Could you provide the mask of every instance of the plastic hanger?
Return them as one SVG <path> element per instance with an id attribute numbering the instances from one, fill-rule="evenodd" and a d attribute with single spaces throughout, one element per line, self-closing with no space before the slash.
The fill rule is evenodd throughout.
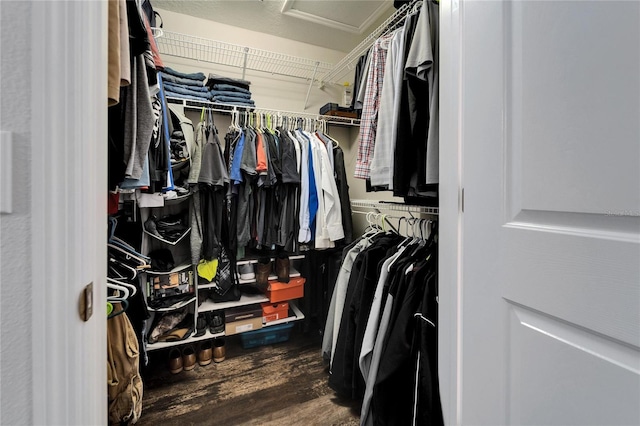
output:
<path id="1" fill-rule="evenodd" d="M 134 268 L 118 260 L 113 257 L 109 256 L 109 266 L 114 267 L 119 267 L 131 273 L 131 276 L 127 277 L 129 279 L 135 279 L 138 273 L 137 269 Z M 119 274 L 119 276 L 123 277 L 123 276 Z"/>
<path id="2" fill-rule="evenodd" d="M 107 277 L 107 284 L 109 284 L 117 286 L 121 286 L 126 288 L 129 289 L 130 293 L 129 297 L 133 296 L 137 293 L 137 289 L 135 285 L 128 283 L 116 280 L 112 278 Z"/>
<path id="3" fill-rule="evenodd" d="M 108 296 L 107 299 L 109 301 L 117 300 L 118 301 L 129 298 L 131 294 L 129 288 L 126 287 L 119 284 L 116 284 L 108 280 L 107 283 L 107 288 L 120 291 L 124 293 L 124 296 Z"/>
<path id="4" fill-rule="evenodd" d="M 137 256 L 130 252 L 118 246 L 111 243 L 107 243 L 108 248 L 115 250 L 122 254 L 124 256 L 124 260 L 135 260 L 139 267 L 143 267 L 150 266 L 147 260 Z"/>
<path id="5" fill-rule="evenodd" d="M 128 308 L 129 304 L 127 300 L 118 300 L 118 301 L 121 305 L 122 309 L 118 311 L 115 311 L 115 307 L 112 302 L 107 302 L 112 304 L 112 309 L 110 314 L 109 312 L 106 319 L 110 319 L 119 315 L 123 314 L 126 310 Z"/>

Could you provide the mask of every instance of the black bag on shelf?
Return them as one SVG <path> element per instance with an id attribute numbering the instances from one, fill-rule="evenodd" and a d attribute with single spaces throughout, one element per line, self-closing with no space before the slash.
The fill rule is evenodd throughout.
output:
<path id="1" fill-rule="evenodd" d="M 174 260 L 171 251 L 168 249 L 164 248 L 162 249 L 158 249 L 150 252 L 148 256 L 151 258 L 151 269 L 155 271 L 167 272 L 174 268 L 175 266 Z"/>

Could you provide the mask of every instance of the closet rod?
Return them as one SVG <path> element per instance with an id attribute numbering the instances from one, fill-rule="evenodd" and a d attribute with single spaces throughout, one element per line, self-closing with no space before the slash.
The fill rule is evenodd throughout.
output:
<path id="1" fill-rule="evenodd" d="M 403 5 L 377 28 L 373 31 L 331 69 L 320 78 L 320 84 L 321 88 L 326 82 L 335 82 L 348 71 L 353 69 L 353 65 L 373 44 L 378 38 L 396 28 L 403 23 L 408 13 L 419 0 L 413 0 L 409 3 Z"/>
<path id="2" fill-rule="evenodd" d="M 317 120 L 322 120 L 328 124 L 348 126 L 360 126 L 360 120 L 352 118 L 296 112 L 264 108 L 248 107 L 218 103 L 190 100 L 179 98 L 167 97 L 167 103 L 182 105 L 183 108 L 193 110 L 200 110 L 204 107 L 210 109 L 214 112 L 224 114 L 230 114 L 235 111 L 243 112 L 266 113 L 270 114 L 296 118 L 307 118 Z"/>
<path id="3" fill-rule="evenodd" d="M 376 201 L 361 199 L 354 200 L 351 200 L 351 208 L 364 208 L 380 210 L 393 211 L 431 215 L 438 215 L 439 211 L 438 207 L 432 207 L 412 205 L 397 202 L 385 201 Z"/>

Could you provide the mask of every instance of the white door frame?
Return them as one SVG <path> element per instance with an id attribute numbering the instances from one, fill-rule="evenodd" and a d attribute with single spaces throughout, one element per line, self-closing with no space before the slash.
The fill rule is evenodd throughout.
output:
<path id="1" fill-rule="evenodd" d="M 107 424 L 106 349 L 106 304 L 107 160 L 107 1 L 72 1 L 33 2 L 31 16 L 23 18 L 31 24 L 32 162 L 31 208 L 32 218 L 32 326 L 33 398 L 31 402 L 33 424 Z M 84 288 L 89 282 L 93 282 L 93 315 L 86 323 L 80 319 L 78 303 Z"/>
<path id="2" fill-rule="evenodd" d="M 104 306 L 105 276 L 106 189 L 107 127 L 106 100 L 106 2 L 38 2 L 32 10 L 32 151 L 32 200 L 33 258 L 46 273 L 46 281 L 41 274 L 33 274 L 33 312 L 32 335 L 33 348 L 43 348 L 47 361 L 33 357 L 33 424 L 104 424 L 107 418 L 105 377 L 106 349 L 106 321 L 100 308 Z M 444 416 L 446 424 L 459 424 L 461 403 L 460 394 L 461 373 L 460 350 L 461 252 L 462 223 L 461 216 L 461 196 L 462 192 L 460 110 L 461 4 L 456 0 L 440 0 L 441 33 L 440 74 L 441 95 L 440 104 L 440 226 L 439 355 L 439 379 Z M 67 232 L 71 224 L 61 220 L 70 208 L 65 194 L 73 192 L 73 182 L 65 181 L 64 168 L 73 166 L 65 155 L 68 146 L 77 147 L 80 140 L 85 146 L 74 159 L 84 161 L 93 173 L 85 178 L 95 190 L 95 204 L 75 206 L 95 219 L 96 227 L 78 235 L 70 242 Z M 85 281 L 94 281 L 94 316 L 84 327 L 94 330 L 94 344 L 83 348 L 71 347 L 70 325 L 77 324 L 78 316 L 74 308 Z M 86 260 L 93 263 L 93 277 L 76 277 L 67 267 L 67 244 L 85 246 L 89 254 Z M 68 365 L 70 352 L 79 352 L 82 362 L 99 367 L 92 377 L 83 377 L 80 369 L 75 370 Z M 68 397 L 79 383 L 87 399 L 73 401 Z M 83 77 L 80 81 L 69 79 L 70 68 Z"/>
<path id="3" fill-rule="evenodd" d="M 462 348 L 461 342 L 462 262 L 462 243 L 463 223 L 462 219 L 463 199 L 461 105 L 462 88 L 461 73 L 462 39 L 461 35 L 462 11 L 464 3 L 458 0 L 440 0 L 440 67 L 439 71 L 440 99 L 439 201 L 439 301 L 438 346 L 439 378 L 442 406 L 445 424 L 460 425 L 462 402 L 461 398 L 462 366 L 461 358 Z"/>

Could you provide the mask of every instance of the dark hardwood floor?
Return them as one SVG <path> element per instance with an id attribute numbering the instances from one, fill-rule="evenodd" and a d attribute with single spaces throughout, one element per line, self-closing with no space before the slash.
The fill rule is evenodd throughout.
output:
<path id="1" fill-rule="evenodd" d="M 143 413 L 138 425 L 349 425 L 359 425 L 359 407 L 356 402 L 339 398 L 327 385 L 328 373 L 320 355 L 321 337 L 314 333 L 303 334 L 295 327 L 289 342 L 243 350 L 239 336 L 226 337 L 226 358 L 223 362 L 202 367 L 197 364 L 194 370 L 171 375 L 167 367 L 168 351 L 150 352 L 150 365 L 144 372 Z"/>

